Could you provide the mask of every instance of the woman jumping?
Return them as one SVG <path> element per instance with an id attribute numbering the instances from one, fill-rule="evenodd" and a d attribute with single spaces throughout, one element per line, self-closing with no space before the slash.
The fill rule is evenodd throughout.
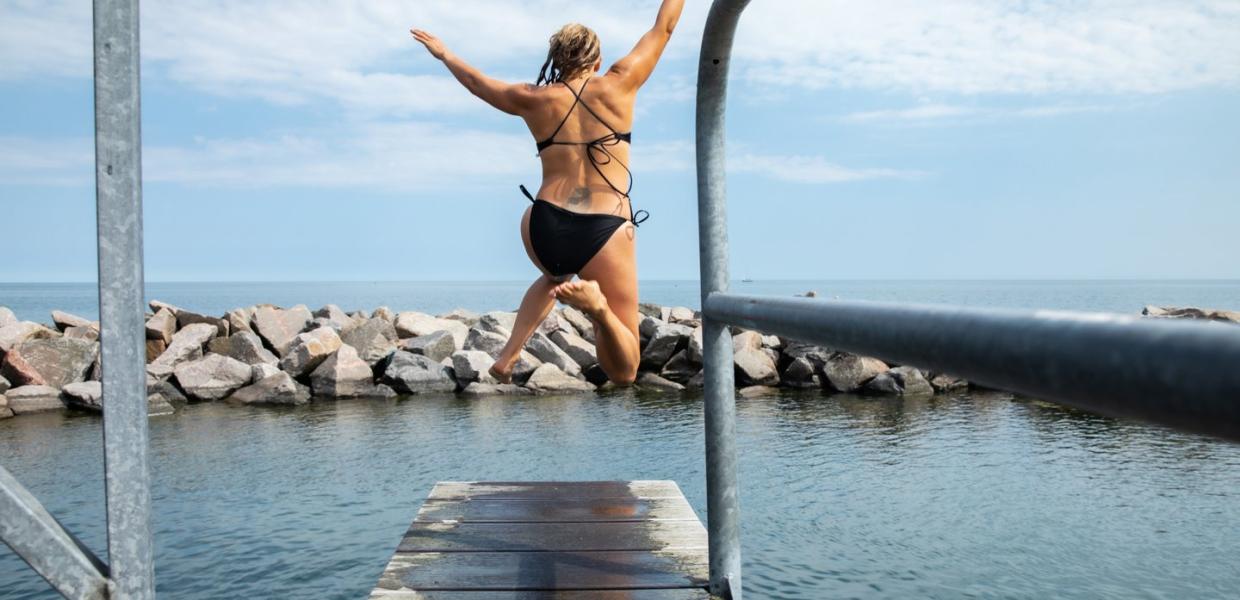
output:
<path id="1" fill-rule="evenodd" d="M 600 41 L 594 31 L 580 24 L 567 24 L 551 36 L 547 59 L 535 84 L 509 84 L 487 76 L 449 51 L 437 37 L 417 28 L 410 33 L 472 93 L 503 112 L 522 117 L 534 138 L 542 164 L 542 182 L 535 196 L 522 185 L 520 189 L 532 202 L 521 220 L 521 235 L 528 257 L 543 274 L 528 288 L 517 315 L 512 334 L 490 371 L 499 381 L 508 382 L 524 345 L 558 300 L 583 311 L 593 323 L 599 364 L 611 381 L 625 386 L 635 380 L 640 358 L 640 345 L 634 227 L 646 219 L 634 213 L 630 203 L 629 146 L 635 96 L 655 68 L 682 12 L 684 0 L 663 0 L 653 28 L 644 34 L 629 54 L 613 64 L 603 76 L 594 76 L 601 68 Z M 615 184 L 624 181 L 624 190 Z"/>

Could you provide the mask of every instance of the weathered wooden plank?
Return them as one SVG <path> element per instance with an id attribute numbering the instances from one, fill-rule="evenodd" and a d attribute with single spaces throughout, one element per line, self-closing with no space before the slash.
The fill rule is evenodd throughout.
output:
<path id="1" fill-rule="evenodd" d="M 569 523 L 541 522 L 525 523 L 431 522 L 414 522 L 397 548 L 397 552 L 467 552 L 490 551 L 521 552 L 639 550 L 659 550 L 674 548 L 706 550 L 708 534 L 699 521 L 676 521 L 648 521 Z"/>
<path id="2" fill-rule="evenodd" d="M 445 500 L 429 500 L 423 504 L 416 518 L 417 521 L 437 521 L 448 520 L 482 522 L 511 521 L 566 522 L 621 521 L 657 519 L 698 521 L 697 515 L 684 497 L 664 498 L 583 498 L 523 500 L 476 498 Z"/>
<path id="3" fill-rule="evenodd" d="M 612 590 L 693 587 L 706 587 L 708 574 L 706 553 L 699 550 L 672 550 L 664 551 L 554 552 L 488 552 L 396 553 L 381 578 L 378 588 L 388 590 Z"/>
<path id="4" fill-rule="evenodd" d="M 456 591 L 374 590 L 369 600 L 711 600 L 711 596 L 705 589 L 689 588 L 672 589 L 604 590 L 582 591 L 578 590 L 508 591 Z"/>
<path id="5" fill-rule="evenodd" d="M 673 481 L 615 481 L 549 482 L 440 482 L 435 485 L 427 500 L 443 500 L 473 498 L 528 500 L 554 499 L 650 498 L 672 498 L 684 497 L 678 486 Z"/>

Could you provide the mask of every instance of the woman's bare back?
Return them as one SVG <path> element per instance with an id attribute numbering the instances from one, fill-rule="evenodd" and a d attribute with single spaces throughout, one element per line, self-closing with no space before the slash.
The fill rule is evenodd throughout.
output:
<path id="1" fill-rule="evenodd" d="M 536 196 L 576 212 L 614 214 L 629 217 L 628 199 L 612 187 L 626 192 L 629 187 L 630 146 L 628 142 L 612 138 L 592 147 L 581 144 L 554 144 L 546 147 L 539 154 L 542 164 L 542 183 Z M 626 133 L 631 131 L 636 90 L 627 90 L 610 74 L 586 77 L 538 88 L 537 96 L 540 100 L 532 110 L 521 116 L 537 142 L 545 140 L 555 132 L 554 140 L 558 142 L 587 142 L 607 136 L 614 132 Z M 574 92 L 584 85 L 579 106 L 574 107 Z M 563 119 L 563 126 L 556 133 L 556 128 Z M 591 164 L 590 153 L 596 163 Z"/>

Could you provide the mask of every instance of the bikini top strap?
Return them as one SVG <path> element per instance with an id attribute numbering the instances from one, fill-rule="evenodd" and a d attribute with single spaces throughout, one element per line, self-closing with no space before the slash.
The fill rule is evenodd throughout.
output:
<path id="1" fill-rule="evenodd" d="M 532 203 L 536 200 L 523 184 L 519 184 L 519 187 L 522 192 Z"/>
<path id="2" fill-rule="evenodd" d="M 556 136 L 568 119 L 575 107 L 581 102 L 581 98 L 578 92 L 574 91 L 568 83 L 562 81 L 566 87 L 574 94 L 575 100 L 568 110 L 559 124 L 552 134 L 546 138 L 546 142 L 552 142 Z M 588 82 L 588 78 L 582 85 L 582 91 Z"/>
<path id="3" fill-rule="evenodd" d="M 590 108 L 588 104 L 582 101 L 579 94 L 584 91 L 584 87 L 589 82 L 588 78 L 582 87 L 581 92 L 573 92 L 577 97 L 577 101 L 592 115 L 614 134 L 618 134 L 618 132 L 612 127 L 601 117 Z M 568 88 L 572 91 L 571 87 Z"/>

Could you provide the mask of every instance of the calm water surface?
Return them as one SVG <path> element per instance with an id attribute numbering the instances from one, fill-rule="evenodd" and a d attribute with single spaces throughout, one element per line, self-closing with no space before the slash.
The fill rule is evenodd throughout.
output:
<path id="1" fill-rule="evenodd" d="M 1237 598 L 1240 591 L 1240 445 L 993 393 L 976 392 L 924 400 L 873 399 L 784 391 L 777 397 L 738 400 L 744 584 L 750 598 L 1064 597 L 1069 598 Z M 615 395 L 478 400 L 431 396 L 389 401 L 328 402 L 283 409 L 200 404 L 150 421 L 157 589 L 163 598 L 365 598 L 426 494 L 438 480 L 674 479 L 702 518 L 705 514 L 701 397 Z M 735 291 L 787 295 L 813 289 L 827 297 L 1135 313 L 1145 303 L 1240 308 L 1240 281 L 1167 282 L 736 282 Z M 97 553 L 105 549 L 100 419 L 93 415 L 52 413 L 0 421 L 0 461 Z M 514 307 L 525 289 L 523 283 L 188 283 L 148 285 L 148 296 L 209 313 L 261 302 L 443 312 L 457 306 L 481 311 Z M 0 302 L 27 319 L 46 321 L 53 307 L 93 317 L 98 309 L 91 284 L 0 284 Z M 0 545 L 0 598 L 55 598 L 45 583 L 7 549 Z M 643 300 L 697 307 L 696 282 L 642 282 Z"/>
<path id="2" fill-rule="evenodd" d="M 1240 446 L 997 394 L 977 393 L 926 400 L 882 400 L 800 393 L 738 402 L 745 587 L 752 598 L 1067 597 L 1235 598 L 1240 592 Z M 200 404 L 150 422 L 158 592 L 165 598 L 365 598 L 432 484 L 438 480 L 675 479 L 701 517 L 705 515 L 700 397 L 623 395 L 469 400 L 446 397 L 319 403 L 296 409 L 262 409 Z M 104 549 L 100 419 L 90 415 L 45 414 L 0 421 L 0 454 L 9 468 L 92 548 Z M 54 598 L 52 591 L 14 555 L 0 551 L 0 598 Z"/>

